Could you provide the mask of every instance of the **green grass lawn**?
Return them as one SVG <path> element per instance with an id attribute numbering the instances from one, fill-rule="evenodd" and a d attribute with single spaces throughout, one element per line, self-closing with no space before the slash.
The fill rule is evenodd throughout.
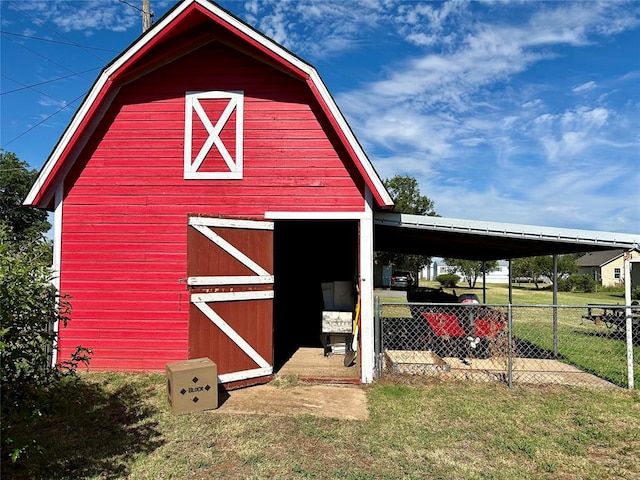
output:
<path id="1" fill-rule="evenodd" d="M 378 383 L 366 389 L 370 418 L 365 421 L 346 421 L 303 416 L 276 417 L 202 412 L 183 416 L 172 416 L 166 403 L 164 376 L 157 374 L 83 374 L 81 383 L 64 388 L 56 397 L 56 413 L 14 431 L 15 438 L 36 438 L 43 449 L 15 466 L 3 458 L 1 478 L 100 479 L 490 479 L 571 479 L 638 478 L 640 474 L 640 396 L 635 392 L 533 387 L 509 389 L 494 384 L 436 383 L 421 385 Z"/>
<path id="2" fill-rule="evenodd" d="M 625 305 L 624 292 L 601 292 L 592 293 L 574 292 L 558 292 L 558 305 L 617 304 Z M 544 305 L 553 303 L 552 286 L 540 284 L 541 288 L 536 289 L 535 284 L 513 284 L 512 289 L 513 304 L 520 305 L 525 304 L 529 305 L 538 304 Z M 485 304 L 509 304 L 508 285 L 504 284 L 487 284 Z M 466 283 L 459 283 L 455 289 L 457 294 L 468 292 L 475 293 L 482 301 L 482 282 L 477 282 L 475 289 L 470 289 Z M 439 288 L 439 282 L 431 282 L 421 281 L 419 286 L 424 287 Z M 444 289 L 449 293 L 454 289 Z"/>
<path id="3" fill-rule="evenodd" d="M 558 353 L 561 360 L 620 386 L 628 387 L 626 347 L 624 332 L 609 329 L 603 324 L 597 325 L 582 318 L 585 309 L 577 308 L 558 308 Z M 552 309 L 517 307 L 513 309 L 514 327 L 514 336 L 521 341 L 525 341 L 553 353 Z M 633 348 L 634 364 L 634 384 L 640 387 L 640 347 L 636 341 Z M 517 356 L 526 356 L 526 350 L 518 352 Z"/>

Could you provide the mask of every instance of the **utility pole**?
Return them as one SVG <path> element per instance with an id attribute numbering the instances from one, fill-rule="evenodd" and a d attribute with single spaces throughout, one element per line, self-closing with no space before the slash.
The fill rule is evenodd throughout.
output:
<path id="1" fill-rule="evenodd" d="M 152 17 L 150 4 L 150 0 L 142 0 L 142 28 L 143 32 L 147 31 L 151 26 L 151 17 Z"/>

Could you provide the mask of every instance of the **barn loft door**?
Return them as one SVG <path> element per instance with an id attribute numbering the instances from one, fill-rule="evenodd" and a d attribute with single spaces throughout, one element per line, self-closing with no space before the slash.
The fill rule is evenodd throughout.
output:
<path id="1" fill-rule="evenodd" d="M 190 217 L 188 231 L 188 283 L 190 290 L 189 331 L 189 358 L 208 357 L 217 364 L 219 382 L 231 387 L 245 386 L 269 381 L 273 372 L 273 222 L 224 218 Z"/>

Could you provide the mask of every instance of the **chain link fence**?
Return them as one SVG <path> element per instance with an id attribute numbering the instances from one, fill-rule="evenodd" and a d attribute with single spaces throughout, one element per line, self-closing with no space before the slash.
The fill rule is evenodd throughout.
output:
<path id="1" fill-rule="evenodd" d="M 640 307 L 635 305 L 630 307 L 605 305 L 567 306 L 535 305 L 480 305 L 476 303 L 437 304 L 415 303 L 377 303 L 377 367 L 380 375 L 439 376 L 454 379 L 503 382 L 511 386 L 515 384 L 559 384 L 564 385 L 637 388 L 640 382 Z"/>

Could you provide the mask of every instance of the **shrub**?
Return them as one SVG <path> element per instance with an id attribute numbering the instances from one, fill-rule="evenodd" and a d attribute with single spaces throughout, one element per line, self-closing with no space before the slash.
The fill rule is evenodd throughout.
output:
<path id="1" fill-rule="evenodd" d="M 596 282 L 591 277 L 587 275 L 582 275 L 574 274 L 564 279 L 558 279 L 558 291 L 569 292 L 584 292 L 588 293 L 596 291 Z"/>
<path id="2" fill-rule="evenodd" d="M 436 281 L 440 283 L 443 288 L 455 288 L 457 284 L 460 280 L 460 276 L 455 274 L 449 273 L 447 274 L 442 274 L 437 276 Z"/>
<path id="3" fill-rule="evenodd" d="M 11 432 L 14 425 L 31 421 L 47 413 L 51 390 L 63 379 L 73 376 L 79 363 L 88 363 L 89 350 L 79 347 L 71 359 L 55 366 L 51 366 L 51 348 L 57 336 L 52 327 L 55 321 L 66 324 L 71 308 L 67 298 L 56 298 L 56 292 L 51 283 L 51 271 L 42 259 L 47 257 L 47 245 L 40 241 L 21 243 L 10 241 L 7 227 L 0 222 L 0 381 L 2 385 L 0 411 L 3 458 L 7 455 L 14 461 L 22 455 L 28 455 L 29 449 L 38 448 L 33 443 L 19 444 L 12 437 Z"/>
<path id="4" fill-rule="evenodd" d="M 631 292 L 631 299 L 634 300 L 640 300 L 640 286 L 633 288 Z"/>
<path id="5" fill-rule="evenodd" d="M 619 294 L 624 295 L 625 289 L 623 284 L 617 284 L 619 285 L 602 286 L 598 286 L 598 292 L 604 292 L 612 294 Z"/>
<path id="6" fill-rule="evenodd" d="M 563 292 L 568 292 L 572 291 L 573 283 L 574 282 L 571 282 L 569 277 L 565 278 L 562 278 L 558 279 L 557 283 L 558 287 L 558 291 Z"/>

